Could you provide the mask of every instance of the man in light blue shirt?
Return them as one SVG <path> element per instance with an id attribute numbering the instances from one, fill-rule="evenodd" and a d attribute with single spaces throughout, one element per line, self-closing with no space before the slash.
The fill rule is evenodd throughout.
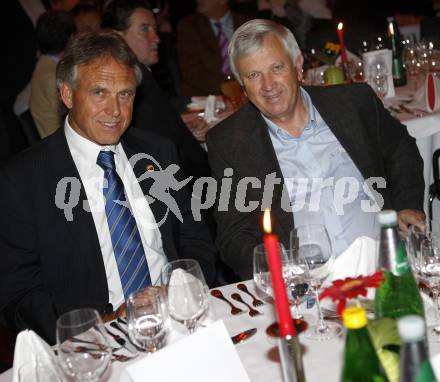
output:
<path id="1" fill-rule="evenodd" d="M 423 200 L 424 190 L 423 163 L 414 140 L 408 134 L 405 127 L 392 117 L 368 85 L 364 84 L 301 88 L 303 58 L 293 35 L 284 27 L 268 20 L 255 19 L 241 26 L 233 35 L 229 48 L 231 70 L 246 92 L 250 103 L 211 130 L 207 137 L 209 160 L 212 172 L 218 183 L 231 182 L 231 195 L 229 203 L 219 204 L 217 210 L 217 245 L 224 261 L 243 279 L 252 277 L 252 249 L 262 242 L 262 209 L 270 206 L 274 231 L 285 246 L 289 246 L 289 233 L 296 226 L 316 223 L 325 225 L 333 242 L 334 254 L 339 255 L 359 236 L 377 236 L 375 214 L 381 209 L 395 209 L 398 213 L 400 231 L 405 234 L 410 224 L 424 225 Z"/>

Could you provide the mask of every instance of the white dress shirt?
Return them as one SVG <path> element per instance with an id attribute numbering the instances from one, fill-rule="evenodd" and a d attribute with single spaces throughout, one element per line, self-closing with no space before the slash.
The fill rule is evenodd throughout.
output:
<path id="1" fill-rule="evenodd" d="M 122 181 L 125 189 L 126 199 L 128 201 L 137 224 L 144 249 L 153 285 L 159 277 L 161 269 L 167 261 L 163 248 L 161 235 L 150 207 L 138 183 L 135 175 L 121 144 L 103 147 L 81 136 L 71 128 L 67 117 L 64 128 L 68 145 L 85 190 L 98 236 L 107 278 L 109 293 L 109 301 L 116 310 L 125 300 L 113 248 L 105 211 L 105 203 L 103 192 L 104 170 L 96 163 L 98 155 L 101 150 L 114 151 L 116 170 Z"/>

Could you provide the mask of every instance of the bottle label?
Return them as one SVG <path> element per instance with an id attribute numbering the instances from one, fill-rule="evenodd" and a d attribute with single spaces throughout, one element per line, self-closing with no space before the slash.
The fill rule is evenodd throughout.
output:
<path id="1" fill-rule="evenodd" d="M 425 360 L 422 364 L 415 380 L 415 382 L 435 382 L 436 378 L 433 371 L 429 361 Z"/>
<path id="2" fill-rule="evenodd" d="M 410 269 L 403 242 L 400 242 L 397 250 L 396 257 L 396 270 L 395 268 L 396 275 L 402 275 L 410 271 Z"/>

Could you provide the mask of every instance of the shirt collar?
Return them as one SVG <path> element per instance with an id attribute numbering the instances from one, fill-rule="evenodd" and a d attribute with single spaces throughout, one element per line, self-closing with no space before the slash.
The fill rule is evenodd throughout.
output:
<path id="1" fill-rule="evenodd" d="M 223 16 L 218 20 L 217 20 L 213 18 L 209 18 L 211 25 L 215 25 L 218 22 L 220 22 L 222 26 L 223 27 L 227 25 L 232 23 L 232 16 L 230 11 L 227 11 L 224 16 Z"/>
<path id="2" fill-rule="evenodd" d="M 64 127 L 66 137 L 72 156 L 78 158 L 85 163 L 89 164 L 90 166 L 95 165 L 100 151 L 102 150 L 107 151 L 113 151 L 118 156 L 121 144 L 119 143 L 116 145 L 101 146 L 85 138 L 77 133 L 71 126 L 69 122 L 69 116 L 66 116 Z"/>

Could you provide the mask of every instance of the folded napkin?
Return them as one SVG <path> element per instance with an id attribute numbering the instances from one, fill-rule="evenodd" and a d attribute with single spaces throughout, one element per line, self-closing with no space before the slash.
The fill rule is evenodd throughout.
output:
<path id="1" fill-rule="evenodd" d="M 18 334 L 15 347 L 14 353 L 13 374 L 13 378 L 12 382 L 19 382 L 18 375 L 18 371 L 21 366 L 39 360 L 44 361 L 45 367 L 50 367 L 52 370 L 52 374 L 57 374 L 57 369 L 55 356 L 52 350 L 48 344 L 32 330 L 24 330 Z"/>
<path id="2" fill-rule="evenodd" d="M 420 109 L 428 112 L 432 112 L 436 111 L 440 109 L 440 78 L 436 77 L 432 73 L 428 73 L 424 82 L 420 88 L 415 92 L 414 97 L 412 102 L 407 104 L 406 106 L 411 109 Z"/>
<path id="3" fill-rule="evenodd" d="M 216 116 L 216 96 L 212 95 L 209 95 L 206 100 L 206 103 L 204 111 L 204 118 L 207 123 L 215 122 L 219 119 Z"/>
<path id="4" fill-rule="evenodd" d="M 367 82 L 369 82 L 369 80 L 377 63 L 381 63 L 385 65 L 387 78 L 388 90 L 387 95 L 386 93 L 385 98 L 394 97 L 395 93 L 392 74 L 392 51 L 388 49 L 382 49 L 364 53 L 362 55 L 364 71 L 364 75 Z"/>
<path id="5" fill-rule="evenodd" d="M 373 274 L 376 270 L 378 253 L 378 242 L 370 237 L 363 236 L 356 239 L 341 255 L 337 257 L 334 263 L 334 270 L 332 280 L 341 279 L 348 277 L 356 277 L 364 274 L 364 276 Z"/>
<path id="6" fill-rule="evenodd" d="M 200 111 L 205 109 L 208 97 L 202 96 L 195 96 L 191 97 L 191 103 L 188 104 L 187 107 L 188 110 Z M 215 106 L 220 109 L 224 109 L 225 107 L 224 101 L 222 96 L 214 96 L 216 101 L 216 105 Z"/>

